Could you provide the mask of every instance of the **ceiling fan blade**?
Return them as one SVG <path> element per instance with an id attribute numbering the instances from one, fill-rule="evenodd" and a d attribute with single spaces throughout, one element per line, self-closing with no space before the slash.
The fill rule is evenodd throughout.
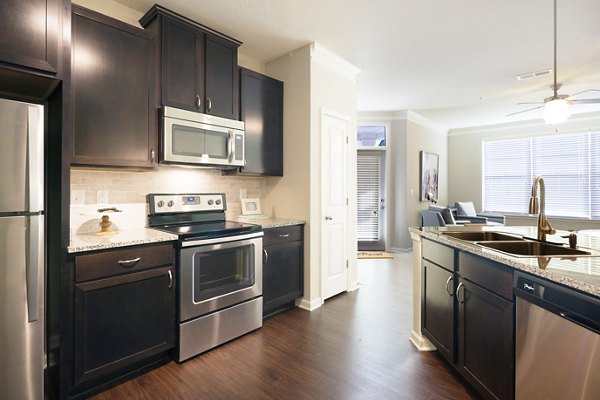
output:
<path id="1" fill-rule="evenodd" d="M 600 89 L 588 89 L 581 92 L 579 92 L 569 96 L 568 99 L 572 99 L 574 97 L 584 93 L 591 92 L 600 92 Z"/>
<path id="2" fill-rule="evenodd" d="M 577 104 L 600 104 L 600 98 L 596 98 L 594 99 L 573 99 L 569 100 L 570 103 Z"/>
<path id="3" fill-rule="evenodd" d="M 516 112 L 509 114 L 506 115 L 506 117 L 507 117 L 523 113 L 538 109 L 545 107 L 543 106 L 544 105 L 540 106 L 524 110 Z"/>

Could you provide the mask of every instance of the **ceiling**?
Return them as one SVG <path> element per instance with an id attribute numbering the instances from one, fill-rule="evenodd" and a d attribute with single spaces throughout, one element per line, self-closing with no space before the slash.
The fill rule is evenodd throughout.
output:
<path id="1" fill-rule="evenodd" d="M 519 82 L 516 75 L 552 68 L 553 59 L 552 16 L 552 0 L 440 0 L 434 1 L 395 0 L 158 0 L 159 4 L 244 42 L 239 52 L 264 63 L 315 40 L 362 70 L 357 79 L 357 109 L 365 112 L 411 110 L 448 129 L 543 118 L 541 110 L 510 117 L 504 115 L 534 106 L 516 106 L 517 102 L 541 101 L 551 95 L 552 74 Z M 600 0 L 558 0 L 558 80 L 564 84 L 559 94 L 572 94 L 591 88 L 600 89 Z M 115 0 L 141 12 L 147 11 L 157 0 Z M 600 111 L 600 105 L 578 105 L 572 107 L 572 113 Z M 596 93 L 586 97 L 600 97 L 600 91 Z"/>

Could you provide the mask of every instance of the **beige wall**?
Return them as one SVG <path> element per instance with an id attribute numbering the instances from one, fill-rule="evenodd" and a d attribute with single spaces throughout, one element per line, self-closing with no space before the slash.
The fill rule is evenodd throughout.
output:
<path id="1" fill-rule="evenodd" d="M 87 8 L 135 26 L 140 28 L 139 20 L 144 14 L 112 0 L 72 0 L 72 4 L 77 4 Z"/>
<path id="2" fill-rule="evenodd" d="M 600 129 L 600 114 L 581 114 L 572 116 L 566 123 L 556 126 L 546 125 L 540 120 L 450 131 L 448 139 L 448 154 L 449 160 L 448 165 L 449 181 L 448 198 L 450 202 L 470 200 L 474 202 L 476 210 L 482 211 L 482 146 L 484 140 L 502 139 L 514 137 L 523 137 L 535 135 L 545 135 L 558 134 L 579 131 L 586 131 L 590 129 Z"/>

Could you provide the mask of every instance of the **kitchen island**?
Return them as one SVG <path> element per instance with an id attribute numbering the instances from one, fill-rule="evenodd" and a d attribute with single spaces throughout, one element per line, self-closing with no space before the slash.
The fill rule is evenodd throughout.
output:
<path id="1" fill-rule="evenodd" d="M 413 240 L 413 330 L 410 340 L 420 350 L 437 350 L 472 386 L 483 398 L 498 399 L 526 398 L 526 390 L 539 392 L 549 386 L 548 378 L 532 379 L 543 364 L 554 365 L 564 360 L 566 371 L 575 371 L 600 360 L 593 350 L 595 342 L 599 342 L 597 332 L 600 310 L 600 231 L 578 231 L 576 249 L 573 236 L 569 246 L 568 231 L 546 236 L 546 242 L 536 241 L 537 227 L 459 226 L 455 227 L 410 229 Z M 585 382 L 563 393 L 569 398 L 583 387 L 593 387 Z M 577 314 L 561 310 L 562 305 L 582 304 L 584 308 L 573 308 Z M 534 350 L 539 338 L 553 344 L 547 348 Z M 584 361 L 580 356 L 568 361 L 568 354 L 579 351 L 589 355 Z M 517 256 L 522 248 L 536 249 Z M 585 372 L 565 379 L 573 382 Z M 577 334 L 564 335 L 568 329 L 576 329 Z M 554 314 L 542 310 L 545 303 Z M 540 310 L 537 317 L 533 317 L 533 309 Z M 544 317 L 543 327 L 539 325 L 542 313 Z"/>

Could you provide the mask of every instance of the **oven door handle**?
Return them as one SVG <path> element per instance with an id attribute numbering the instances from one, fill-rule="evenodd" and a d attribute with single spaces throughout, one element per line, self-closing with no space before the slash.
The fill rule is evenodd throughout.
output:
<path id="1" fill-rule="evenodd" d="M 261 237 L 265 234 L 261 230 L 260 232 L 250 233 L 251 234 L 229 236 L 216 238 L 185 241 L 181 241 L 181 247 L 187 247 L 207 245 L 224 243 L 237 241 L 255 238 Z"/>

